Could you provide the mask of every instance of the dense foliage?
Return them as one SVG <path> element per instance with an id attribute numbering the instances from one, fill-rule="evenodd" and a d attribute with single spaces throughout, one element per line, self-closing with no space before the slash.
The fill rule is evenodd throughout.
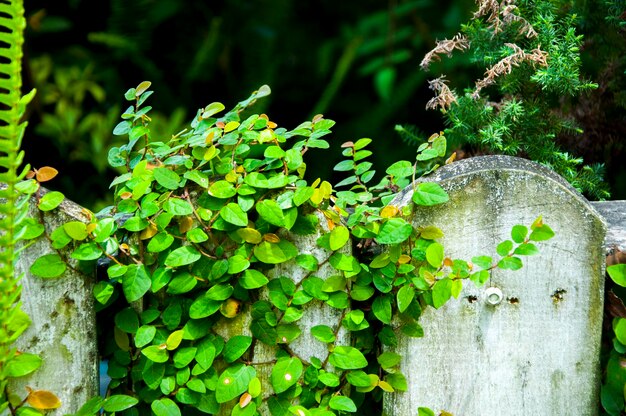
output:
<path id="1" fill-rule="evenodd" d="M 188 109 L 205 105 L 206 97 L 219 91 L 222 97 L 240 97 L 262 84 L 269 84 L 281 100 L 267 99 L 259 110 L 278 115 L 280 123 L 293 125 L 320 112 L 338 121 L 335 132 L 339 137 L 374 137 L 372 162 L 379 172 L 399 158 L 411 143 L 393 131 L 396 124 L 414 124 L 418 138 L 426 139 L 431 131 L 443 130 L 443 120 L 424 107 L 432 96 L 426 78 L 446 74 L 451 88 L 461 91 L 473 84 L 490 64 L 469 62 L 476 49 L 432 64 L 429 73 L 419 69 L 419 62 L 438 40 L 452 37 L 471 16 L 476 7 L 471 0 L 456 0 L 446 4 L 431 0 L 386 2 L 363 1 L 357 6 L 324 0 L 316 3 L 267 0 L 253 5 L 234 1 L 217 2 L 137 1 L 132 4 L 116 0 L 96 3 L 77 0 L 48 2 L 28 1 L 29 14 L 27 80 L 41 92 L 33 113 L 27 153 L 34 166 L 49 165 L 52 158 L 62 174 L 54 185 L 84 206 L 106 198 L 108 182 L 118 173 L 106 166 L 107 148 L 121 143 L 110 134 L 122 104 L 115 93 L 146 78 L 152 80 L 160 92 L 153 103 L 164 114 L 154 117 L 153 130 L 166 133 L 183 127 Z M 583 77 L 598 85 L 597 89 L 572 98 L 560 97 L 541 104 L 555 111 L 554 117 L 571 119 L 582 131 L 564 130 L 557 135 L 558 146 L 574 158 L 583 157 L 586 166 L 606 162 L 606 178 L 616 199 L 624 198 L 623 146 L 625 61 L 623 19 L 618 1 L 540 2 L 554 5 L 560 26 L 576 27 L 576 36 L 584 35 L 580 51 Z M 333 164 L 338 161 L 338 149 L 331 142 L 332 156 L 312 160 L 310 169 L 330 178 Z M 493 53 L 509 53 L 501 42 Z M 513 13 L 529 18 L 527 9 L 521 8 Z M 465 155 L 476 153 L 476 147 L 465 147 Z M 78 174 L 82 181 L 70 180 Z M 317 30 L 322 21 L 325 31 Z"/>
<path id="2" fill-rule="evenodd" d="M 102 355 L 109 361 L 110 397 L 90 400 L 77 414 L 113 413 L 170 415 L 213 414 L 253 415 L 268 411 L 273 415 L 380 414 L 381 393 L 407 389 L 406 380 L 398 367 L 402 356 L 392 351 L 399 336 L 420 337 L 423 333 L 418 321 L 424 307 L 440 307 L 461 293 L 463 279 L 483 286 L 494 267 L 514 271 L 522 267 L 521 257 L 538 253 L 535 242 L 550 239 L 554 232 L 538 218 L 531 226 L 513 226 L 511 237 L 495 247 L 498 257 L 478 256 L 469 261 L 447 257 L 438 239 L 444 234 L 437 227 L 411 223 L 412 206 L 395 205 L 396 196 L 412 183 L 412 204 L 428 207 L 446 203 L 449 195 L 435 182 L 412 182 L 417 177 L 432 171 L 446 154 L 446 138 L 437 133 L 419 147 L 414 161 L 401 160 L 388 167 L 382 180 L 374 183 L 367 138 L 342 144 L 344 159 L 334 169 L 350 175 L 335 186 L 349 188 L 338 192 L 328 181 L 304 179 L 307 165 L 303 156 L 312 150 L 330 147 L 325 138 L 335 123 L 319 115 L 291 130 L 280 127 L 265 114 L 248 114 L 248 107 L 270 92 L 266 85 L 220 117 L 226 106 L 216 101 L 199 110 L 188 128 L 163 141 L 150 130 L 149 82 L 144 82 L 124 95 L 133 104 L 125 110 L 114 134 L 127 137 L 126 144 L 110 149 L 108 161 L 126 171 L 112 181 L 115 203 L 93 216 L 89 224 L 71 220 L 49 235 L 55 250 L 70 249 L 72 259 L 87 263 L 101 262 L 107 274 L 95 287 L 94 294 L 102 313 Z M 36 261 L 29 270 L 38 277 L 53 278 L 63 274 L 61 254 L 47 254 Z M 43 196 L 39 205 L 54 210 L 62 198 Z"/>
<path id="3" fill-rule="evenodd" d="M 579 54 L 583 36 L 577 34 L 574 26 L 575 16 L 563 13 L 555 4 L 548 2 L 521 1 L 516 2 L 479 1 L 479 10 L 454 38 L 438 42 L 437 46 L 425 56 L 421 64 L 425 69 L 443 54 L 451 55 L 454 50 L 469 51 L 472 61 L 486 67 L 484 76 L 460 97 L 448 87 L 443 76 L 429 82 L 436 95 L 427 104 L 428 108 L 441 110 L 448 126 L 446 133 L 453 142 L 470 145 L 479 152 L 500 153 L 524 156 L 548 166 L 564 177 L 579 191 L 596 198 L 603 199 L 609 196 L 603 177 L 603 165 L 583 165 L 583 160 L 564 151 L 557 143 L 557 136 L 564 131 L 583 133 L 570 116 L 561 114 L 562 99 L 566 100 L 599 86 L 582 79 L 580 72 L 581 62 Z"/>
<path id="4" fill-rule="evenodd" d="M 606 162 L 614 195 L 623 195 L 624 71 L 624 1 L 607 0 L 597 3 L 557 1 L 479 2 L 479 11 L 469 18 L 469 2 L 453 1 L 442 20 L 439 3 L 428 1 L 391 2 L 383 11 L 376 1 L 353 6 L 324 1 L 314 6 L 301 2 L 268 3 L 253 10 L 235 1 L 213 6 L 201 2 L 102 2 L 96 12 L 108 19 L 78 19 L 95 5 L 76 0 L 39 6 L 31 2 L 27 82 L 42 91 L 30 116 L 36 126 L 27 143 L 37 166 L 50 164 L 50 153 L 58 152 L 57 158 L 82 161 L 81 172 L 61 175 L 73 199 L 94 190 L 91 200 L 109 201 L 98 175 L 82 173 L 84 169 L 114 177 L 114 203 L 86 224 L 69 222 L 50 236 L 58 250 L 69 248 L 77 261 L 105 264 L 108 276 L 97 285 L 96 298 L 115 325 L 107 330 L 103 349 L 110 361 L 113 397 L 90 401 L 79 414 L 110 412 L 172 414 L 232 408 L 235 414 L 248 414 L 263 406 L 305 413 L 374 411 L 383 391 L 403 390 L 405 382 L 396 368 L 399 357 L 379 349 L 393 344 L 396 334 L 420 336 L 418 317 L 423 307 L 438 307 L 459 293 L 463 278 L 482 284 L 490 267 L 520 268 L 519 256 L 537 252 L 530 240 L 548 239 L 552 232 L 538 220 L 529 229 L 518 225 L 496 251 L 502 259 L 451 260 L 444 255 L 437 228 L 407 223 L 411 208 L 393 206 L 393 194 L 446 158 L 446 135 L 460 154 L 495 152 L 520 154 L 548 164 L 590 196 L 607 197 L 597 162 Z M 17 124 L 31 95 L 20 100 L 14 83 L 6 103 L 18 112 L 3 120 L 13 126 L 2 135 L 4 197 L 10 202 L 3 206 L 3 265 L 12 265 L 14 242 L 43 232 L 37 223 L 20 224 L 27 195 L 55 175 L 48 167 L 32 173 L 36 177 L 19 185 L 21 157 L 18 151 L 25 125 Z M 32 390 L 25 399 L 7 396 L 6 379 L 35 371 L 39 359 L 9 347 L 29 321 L 18 309 L 19 289 L 11 268 L 7 266 L 0 309 L 2 322 L 13 322 L 0 337 L 0 405 L 28 414 L 28 405 L 43 410 L 58 405 L 50 392 Z M 601 400 L 607 413 L 618 416 L 624 409 L 625 318 L 617 314 Z M 434 44 L 436 53 L 464 52 L 460 58 L 433 63 L 431 70 L 445 73 L 451 84 L 462 90 L 479 78 L 475 86 L 458 97 L 441 78 L 430 84 L 438 93 L 431 105 L 443 109 L 446 133 L 427 137 L 420 131 L 439 130 L 438 123 L 412 105 L 427 102 L 426 73 L 415 66 Z M 262 100 L 255 109 L 281 115 L 280 125 L 294 125 L 307 112 L 311 119 L 292 130 L 283 129 L 263 114 L 249 114 L 248 107 L 270 91 L 264 87 L 221 117 L 225 106 L 215 102 L 196 113 L 190 129 L 181 132 L 187 109 L 202 106 L 208 96 L 238 96 L 265 82 L 279 91 L 280 101 Z M 156 80 L 162 97 L 159 106 L 169 116 L 155 115 L 144 103 L 151 93 L 146 82 L 125 94 L 133 102 L 116 125 L 121 103 L 108 93 L 145 77 Z M 316 114 L 323 112 L 341 120 L 337 136 L 390 137 L 385 140 L 360 139 L 343 145 L 344 160 L 302 157 L 334 146 L 322 138 L 335 123 Z M 337 311 L 337 323 L 302 329 L 298 324 L 312 303 Z M 415 185 L 413 203 L 426 206 L 446 202 L 445 192 L 431 183 Z M 47 279 L 65 271 L 60 255 L 43 256 L 30 271 Z M 328 347 L 324 357 L 301 357 L 291 343 L 305 336 Z M 299 251 L 296 235 L 317 234 L 317 245 L 329 255 L 325 260 Z M 250 315 L 251 331 L 233 336 L 218 328 Z M 418 147 L 416 160 L 396 162 L 400 140 Z M 53 191 L 39 199 L 39 208 L 53 211 L 65 196 Z M 284 262 L 301 271 L 299 280 L 286 279 L 279 270 Z M 615 283 L 623 285 L 624 268 L 608 269 Z M 391 133 L 394 123 L 418 121 L 419 128 L 397 126 L 398 136 Z M 335 270 L 327 281 L 315 280 L 324 266 Z M 357 238 L 356 252 L 348 252 L 346 235 Z M 449 41 L 435 42 L 451 35 L 464 20 L 461 33 Z M 321 18 L 332 31 L 313 31 Z M 321 180 L 334 167 L 338 180 Z M 266 363 L 253 361 L 262 354 L 271 356 Z M 9 61 L 19 62 L 12 49 Z M 177 44 L 171 51 L 161 45 Z"/>

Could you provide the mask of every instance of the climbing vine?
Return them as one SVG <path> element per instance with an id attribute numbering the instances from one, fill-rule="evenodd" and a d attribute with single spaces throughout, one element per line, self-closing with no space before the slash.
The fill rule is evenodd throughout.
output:
<path id="1" fill-rule="evenodd" d="M 398 336 L 420 337 L 424 333 L 418 322 L 423 308 L 440 307 L 460 294 L 464 279 L 483 286 L 494 268 L 516 270 L 522 267 L 521 256 L 537 254 L 536 242 L 552 238 L 553 232 L 539 217 L 531 226 L 516 225 L 509 239 L 496 246 L 497 257 L 481 256 L 466 260 L 448 258 L 439 240 L 444 234 L 437 226 L 411 223 L 413 206 L 435 207 L 449 200 L 446 191 L 437 183 L 415 180 L 438 167 L 447 155 L 445 135 L 436 133 L 420 146 L 414 160 L 394 162 L 376 184 L 366 138 L 342 144 L 344 159 L 334 167 L 347 176 L 335 186 L 321 179 L 307 181 L 305 155 L 311 149 L 327 149 L 333 121 L 319 115 L 291 130 L 279 126 L 264 114 L 250 114 L 253 103 L 271 92 L 266 85 L 225 113 L 225 106 L 217 101 L 197 111 L 190 127 L 165 140 L 150 133 L 149 82 L 143 82 L 124 94 L 130 104 L 113 133 L 129 138 L 125 145 L 109 150 L 109 163 L 123 172 L 110 184 L 115 196 L 114 204 L 91 216 L 89 223 L 72 220 L 50 234 L 54 248 L 71 250 L 70 258 L 102 268 L 103 272 L 93 291 L 101 315 L 109 316 L 110 327 L 102 327 L 102 354 L 108 361 L 109 395 L 91 399 L 77 414 L 175 415 L 204 413 L 241 415 L 270 414 L 324 415 L 372 412 L 384 392 L 406 391 L 406 379 L 398 369 L 402 357 L 391 350 Z M 51 279 L 64 273 L 62 254 L 54 253 L 39 258 L 29 269 L 36 275 Z M 64 196 L 48 192 L 38 205 L 54 210 Z M 413 204 L 401 207 L 395 198 L 409 186 Z"/>

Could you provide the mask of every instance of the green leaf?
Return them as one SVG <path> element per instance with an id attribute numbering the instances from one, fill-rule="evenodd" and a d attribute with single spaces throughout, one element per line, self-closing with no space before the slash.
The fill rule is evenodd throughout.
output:
<path id="1" fill-rule="evenodd" d="M 49 211 L 58 207 L 65 197 L 61 192 L 53 191 L 47 193 L 41 197 L 38 204 L 38 208 L 42 211 Z"/>
<path id="2" fill-rule="evenodd" d="M 432 206 L 444 203 L 448 201 L 449 197 L 445 190 L 438 184 L 433 182 L 424 182 L 418 184 L 412 198 L 413 202 L 417 205 L 424 206 Z"/>
<path id="3" fill-rule="evenodd" d="M 346 370 L 363 368 L 367 366 L 367 361 L 363 354 L 356 348 L 348 346 L 337 346 L 329 356 L 329 363 L 340 369 Z"/>
<path id="4" fill-rule="evenodd" d="M 334 227 L 330 233 L 330 237 L 329 242 L 331 250 L 335 251 L 340 249 L 349 241 L 350 235 L 350 231 L 344 226 L 340 225 Z"/>
<path id="5" fill-rule="evenodd" d="M 415 295 L 415 290 L 413 286 L 406 284 L 399 289 L 397 293 L 397 298 L 398 310 L 403 313 L 409 306 L 413 300 Z"/>
<path id="6" fill-rule="evenodd" d="M 187 367 L 194 358 L 197 351 L 196 347 L 187 347 L 185 348 L 181 348 L 177 350 L 174 354 L 173 361 L 175 367 L 179 369 Z"/>
<path id="7" fill-rule="evenodd" d="M 114 287 L 111 283 L 104 281 L 100 281 L 94 285 L 93 293 L 95 298 L 99 303 L 103 305 L 107 303 L 113 294 L 114 292 Z"/>
<path id="8" fill-rule="evenodd" d="M 340 380 L 339 376 L 333 373 L 323 371 L 321 372 L 320 372 L 318 376 L 318 380 L 328 387 L 335 387 L 339 386 L 340 382 Z"/>
<path id="9" fill-rule="evenodd" d="M 326 343 L 334 342 L 336 338 L 334 332 L 329 326 L 325 325 L 317 325 L 312 327 L 310 331 L 313 336 L 320 341 Z"/>
<path id="10" fill-rule="evenodd" d="M 389 264 L 391 260 L 390 261 L 389 253 L 387 252 L 383 252 L 376 256 L 371 262 L 369 266 L 372 268 L 382 268 Z"/>
<path id="11" fill-rule="evenodd" d="M 310 254 L 299 254 L 295 260 L 298 265 L 306 270 L 311 271 L 317 271 L 318 267 L 318 261 L 316 257 Z"/>
<path id="12" fill-rule="evenodd" d="M 347 372 L 346 378 L 348 382 L 352 385 L 356 387 L 367 387 L 371 386 L 371 380 L 366 372 L 359 370 L 354 371 Z"/>
<path id="13" fill-rule="evenodd" d="M 162 168 L 154 168 L 152 172 L 154 178 L 159 184 L 165 188 L 170 190 L 174 190 L 178 189 L 180 182 L 180 176 L 176 173 L 170 169 L 161 167 Z"/>
<path id="14" fill-rule="evenodd" d="M 378 235 L 375 239 L 380 244 L 398 244 L 407 240 L 410 236 L 413 230 L 413 226 L 401 218 L 392 218 L 383 222 Z"/>
<path id="15" fill-rule="evenodd" d="M 98 396 L 97 396 L 90 399 L 82 405 L 78 411 L 74 416 L 92 416 L 99 413 L 103 403 L 104 403 L 104 399 Z"/>
<path id="16" fill-rule="evenodd" d="M 102 243 L 103 242 L 112 235 L 116 228 L 116 224 L 114 218 L 105 218 L 97 222 L 95 229 L 92 232 L 92 236 L 94 237 L 94 241 Z"/>
<path id="17" fill-rule="evenodd" d="M 130 218 L 124 223 L 123 228 L 124 228 L 129 231 L 134 232 L 142 231 L 144 229 L 148 226 L 149 222 L 145 219 L 138 217 L 135 216 Z"/>
<path id="18" fill-rule="evenodd" d="M 225 300 L 229 298 L 234 291 L 233 287 L 229 284 L 219 284 L 210 288 L 205 294 L 208 299 L 215 300 Z"/>
<path id="19" fill-rule="evenodd" d="M 246 213 L 235 203 L 230 203 L 223 207 L 220 211 L 220 215 L 225 221 L 234 225 L 243 227 L 247 226 L 248 222 L 248 218 Z"/>
<path id="20" fill-rule="evenodd" d="M 349 171 L 353 169 L 354 169 L 354 161 L 352 160 L 343 160 L 335 165 L 333 169 L 333 170 L 338 171 Z"/>
<path id="21" fill-rule="evenodd" d="M 228 258 L 228 274 L 236 274 L 241 272 L 247 269 L 250 265 L 250 261 L 245 257 L 241 255 L 235 255 Z"/>
<path id="22" fill-rule="evenodd" d="M 149 275 L 144 265 L 132 264 L 134 265 L 129 265 L 122 281 L 122 286 L 124 294 L 128 302 L 133 302 L 139 300 L 150 288 L 152 283 Z"/>
<path id="23" fill-rule="evenodd" d="M 435 149 L 426 149 L 416 155 L 416 160 L 421 161 L 430 160 L 435 158 L 439 156 L 439 151 Z"/>
<path id="24" fill-rule="evenodd" d="M 487 269 L 491 268 L 493 260 L 491 257 L 487 256 L 477 256 L 472 258 L 472 262 L 476 265 L 483 269 Z"/>
<path id="25" fill-rule="evenodd" d="M 207 317 L 212 315 L 216 313 L 220 308 L 222 301 L 213 300 L 209 298 L 205 295 L 197 298 L 191 305 L 189 309 L 189 314 L 190 318 L 195 319 L 199 319 Z"/>
<path id="26" fill-rule="evenodd" d="M 436 309 L 442 306 L 449 300 L 452 295 L 452 282 L 449 278 L 445 278 L 437 281 L 434 285 L 432 291 L 432 295 L 433 305 Z"/>
<path id="27" fill-rule="evenodd" d="M 266 221 L 271 224 L 281 227 L 285 226 L 285 219 L 283 211 L 277 202 L 267 199 L 269 200 L 264 200 L 257 203 L 256 209 L 260 216 Z"/>
<path id="28" fill-rule="evenodd" d="M 297 189 L 294 193 L 293 201 L 296 206 L 299 206 L 311 198 L 315 191 L 313 188 L 306 186 L 308 187 L 302 187 Z"/>
<path id="29" fill-rule="evenodd" d="M 190 180 L 194 182 L 198 185 L 203 188 L 208 188 L 209 186 L 209 181 L 207 175 L 204 173 L 196 170 L 192 170 L 184 173 L 183 177 Z"/>
<path id="30" fill-rule="evenodd" d="M 126 307 L 115 314 L 114 321 L 116 327 L 122 331 L 131 334 L 135 334 L 139 327 L 139 318 L 135 310 L 129 307 Z"/>
<path id="31" fill-rule="evenodd" d="M 261 262 L 269 264 L 278 264 L 289 260 L 298 255 L 298 250 L 293 244 L 286 240 L 282 240 L 277 243 L 271 243 L 267 241 L 264 241 L 254 247 L 254 254 Z"/>
<path id="32" fill-rule="evenodd" d="M 623 345 L 626 345 L 626 319 L 622 318 L 618 318 L 618 321 L 614 328 L 614 331 L 618 341 Z"/>
<path id="33" fill-rule="evenodd" d="M 230 198 L 236 195 L 237 191 L 233 184 L 225 180 L 220 180 L 213 183 L 209 188 L 209 194 L 218 198 L 225 199 Z"/>
<path id="34" fill-rule="evenodd" d="M 335 252 L 329 259 L 329 263 L 338 270 L 344 271 L 349 273 L 353 275 L 358 273 L 361 269 L 358 260 L 353 256 L 349 255 L 339 252 Z"/>
<path id="35" fill-rule="evenodd" d="M 150 252 L 160 252 L 168 248 L 174 241 L 174 237 L 166 232 L 164 231 L 157 234 L 151 238 L 147 246 L 147 250 Z"/>
<path id="36" fill-rule="evenodd" d="M 273 146 L 269 146 L 265 149 L 264 153 L 264 157 L 266 158 L 270 158 L 279 159 L 284 157 L 285 155 L 285 151 L 278 146 L 274 145 Z"/>
<path id="37" fill-rule="evenodd" d="M 239 281 L 239 284 L 245 289 L 256 289 L 264 286 L 270 281 L 264 274 L 257 270 L 251 269 L 246 269 Z"/>
<path id="38" fill-rule="evenodd" d="M 358 301 L 364 301 L 370 298 L 375 293 L 375 289 L 370 285 L 364 286 L 353 284 L 350 293 L 351 298 Z"/>
<path id="39" fill-rule="evenodd" d="M 207 119 L 215 114 L 220 112 L 224 110 L 225 108 L 224 104 L 223 104 L 219 102 L 212 102 L 212 103 L 206 106 L 203 111 L 201 115 L 202 119 Z"/>
<path id="40" fill-rule="evenodd" d="M 103 252 L 97 243 L 93 242 L 83 243 L 78 247 L 71 253 L 71 257 L 77 260 L 89 261 L 90 260 L 96 260 L 102 256 Z"/>
<path id="41" fill-rule="evenodd" d="M 435 412 L 430 409 L 425 407 L 419 407 L 418 410 L 418 416 L 435 416 Z"/>
<path id="42" fill-rule="evenodd" d="M 171 267 L 178 267 L 190 264 L 195 262 L 201 258 L 201 255 L 198 250 L 191 246 L 182 246 L 171 252 L 170 252 L 165 260 L 165 265 Z"/>
<path id="43" fill-rule="evenodd" d="M 361 138 L 354 144 L 354 148 L 355 150 L 359 150 L 364 148 L 373 141 L 371 140 L 373 139 L 365 138 Z"/>
<path id="44" fill-rule="evenodd" d="M 156 416 L 181 416 L 181 411 L 177 404 L 172 400 L 166 397 L 156 400 L 151 403 L 151 408 Z"/>
<path id="45" fill-rule="evenodd" d="M 210 368 L 213 363 L 214 359 L 216 355 L 216 350 L 214 344 L 208 339 L 206 339 L 198 344 L 197 345 L 197 349 L 195 359 L 197 363 L 201 366 L 206 369 Z"/>
<path id="46" fill-rule="evenodd" d="M 426 226 L 420 230 L 420 237 L 425 239 L 432 240 L 440 238 L 442 238 L 444 235 L 443 231 L 437 227 L 433 226 Z"/>
<path id="47" fill-rule="evenodd" d="M 378 319 L 382 322 L 387 324 L 391 324 L 392 311 L 391 300 L 390 296 L 378 296 L 372 304 L 372 311 L 376 317 Z"/>
<path id="48" fill-rule="evenodd" d="M 258 339 L 264 343 L 268 345 L 276 345 L 277 333 L 276 329 L 271 326 L 264 320 L 256 319 L 258 320 L 253 320 L 250 326 L 250 329 L 254 337 Z"/>
<path id="49" fill-rule="evenodd" d="M 215 393 L 215 397 L 218 403 L 225 403 L 243 394 L 247 389 L 252 378 L 256 377 L 256 372 L 253 367 L 248 367 L 242 364 L 236 364 L 225 369 L 220 376 L 217 382 Z"/>
<path id="50" fill-rule="evenodd" d="M 514 242 L 518 244 L 519 244 L 523 243 L 528 233 L 528 228 L 522 225 L 514 225 L 511 232 L 511 237 Z"/>
<path id="51" fill-rule="evenodd" d="M 337 396 L 333 395 L 329 402 L 330 408 L 336 410 L 341 411 L 352 412 L 356 412 L 357 408 L 353 400 L 348 397 L 344 396 Z"/>
<path id="52" fill-rule="evenodd" d="M 301 335 L 301 330 L 298 325 L 294 324 L 282 324 L 277 326 L 277 336 L 281 343 L 289 343 L 293 341 Z"/>
<path id="53" fill-rule="evenodd" d="M 501 256 L 507 256 L 511 251 L 513 247 L 513 242 L 510 240 L 506 240 L 497 245 L 496 252 Z"/>
<path id="54" fill-rule="evenodd" d="M 534 244 L 530 243 L 525 243 L 521 244 L 514 250 L 514 254 L 521 255 L 535 255 L 539 253 L 539 250 Z"/>
<path id="55" fill-rule="evenodd" d="M 498 267 L 502 269 L 514 270 L 518 270 L 522 268 L 523 264 L 520 258 L 516 257 L 503 257 L 498 263 Z"/>
<path id="56" fill-rule="evenodd" d="M 166 292 L 169 294 L 181 294 L 186 293 L 190 291 L 197 285 L 198 281 L 194 276 L 187 272 L 183 272 L 175 275 L 173 279 L 169 282 L 168 287 Z"/>
<path id="57" fill-rule="evenodd" d="M 167 212 L 173 215 L 181 216 L 185 216 L 193 214 L 193 208 L 191 204 L 187 201 L 183 199 L 177 198 L 169 198 L 163 205 L 163 209 Z"/>
<path id="58" fill-rule="evenodd" d="M 290 149 L 286 151 L 285 160 L 287 164 L 288 169 L 291 171 L 298 169 L 303 163 L 303 159 L 302 155 L 300 151 L 296 149 Z"/>
<path id="59" fill-rule="evenodd" d="M 617 284 L 622 287 L 626 287 L 626 264 L 616 264 L 607 267 L 607 272 L 612 280 Z"/>
<path id="60" fill-rule="evenodd" d="M 109 396 L 104 402 L 103 405 L 103 409 L 107 412 L 120 412 L 124 410 L 128 409 L 136 405 L 140 401 L 134 397 L 126 395 L 118 395 Z"/>
<path id="61" fill-rule="evenodd" d="M 252 337 L 241 335 L 235 335 L 229 339 L 225 345 L 222 353 L 224 359 L 227 363 L 231 363 L 240 358 L 252 344 Z"/>
<path id="62" fill-rule="evenodd" d="M 201 228 L 192 228 L 194 229 L 188 231 L 186 235 L 189 240 L 193 243 L 201 243 L 207 241 L 209 237 L 208 236 Z"/>
<path id="63" fill-rule="evenodd" d="M 555 235 L 553 231 L 548 225 L 544 224 L 533 229 L 529 237 L 530 241 L 544 241 L 550 239 Z"/>
<path id="64" fill-rule="evenodd" d="M 148 344 L 153 340 L 156 333 L 156 327 L 151 325 L 144 325 L 139 327 L 136 333 L 135 338 L 135 345 L 140 348 Z"/>
<path id="65" fill-rule="evenodd" d="M 167 362 L 169 358 L 169 354 L 165 347 L 166 346 L 152 345 L 141 350 L 141 353 L 145 356 L 150 360 L 157 363 L 163 363 Z"/>
<path id="66" fill-rule="evenodd" d="M 86 224 L 80 221 L 70 221 L 62 225 L 64 229 L 68 236 L 75 240 L 79 240 L 79 241 L 84 239 L 88 236 Z"/>
<path id="67" fill-rule="evenodd" d="M 413 173 L 413 165 L 408 161 L 397 161 L 387 168 L 386 173 L 393 176 L 395 178 L 401 178 L 411 176 Z"/>
<path id="68" fill-rule="evenodd" d="M 390 352 L 384 352 L 376 358 L 381 367 L 385 369 L 389 369 L 399 364 L 402 358 L 402 356 L 396 353 Z"/>
<path id="69" fill-rule="evenodd" d="M 35 259 L 29 270 L 32 275 L 42 278 L 55 278 L 61 276 L 66 270 L 67 266 L 64 260 L 57 254 L 47 254 Z"/>
<path id="70" fill-rule="evenodd" d="M 297 383 L 303 372 L 303 366 L 301 361 L 295 357 L 290 358 L 280 358 L 276 363 L 272 369 L 271 376 L 271 383 L 275 393 L 279 394 L 287 390 L 292 386 Z"/>
<path id="71" fill-rule="evenodd" d="M 10 360 L 6 363 L 6 372 L 5 374 L 9 377 L 22 377 L 27 375 L 35 371 L 40 367 L 42 363 L 42 359 L 37 355 L 29 353 L 22 353 L 15 356 Z"/>
<path id="72" fill-rule="evenodd" d="M 444 256 L 444 247 L 440 243 L 434 242 L 427 247 L 426 252 L 426 259 L 429 264 L 433 267 L 438 268 L 443 264 Z"/>

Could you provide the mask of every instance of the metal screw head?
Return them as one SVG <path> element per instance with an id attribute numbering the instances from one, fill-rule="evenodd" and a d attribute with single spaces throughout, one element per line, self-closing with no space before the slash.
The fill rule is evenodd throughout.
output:
<path id="1" fill-rule="evenodd" d="M 486 302 L 491 305 L 494 306 L 500 304 L 503 298 L 503 294 L 501 290 L 499 288 L 495 287 L 490 287 L 485 290 Z"/>

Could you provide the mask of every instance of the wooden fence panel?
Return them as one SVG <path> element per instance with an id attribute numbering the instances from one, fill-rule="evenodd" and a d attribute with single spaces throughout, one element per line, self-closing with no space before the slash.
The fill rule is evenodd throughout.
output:
<path id="1" fill-rule="evenodd" d="M 495 270 L 481 289 L 468 282 L 459 297 L 438 310 L 431 308 L 425 310 L 421 320 L 425 335 L 422 339 L 400 339 L 397 349 L 404 357 L 401 368 L 407 378 L 410 391 L 386 396 L 384 408 L 387 415 L 411 415 L 421 406 L 465 416 L 498 415 L 595 415 L 598 411 L 600 380 L 599 353 L 603 310 L 605 222 L 587 201 L 559 176 L 535 163 L 510 157 L 491 156 L 468 159 L 442 168 L 426 180 L 436 181 L 449 192 L 450 201 L 437 209 L 416 209 L 414 221 L 419 224 L 435 224 L 445 232 L 443 243 L 450 255 L 468 260 L 477 255 L 494 255 L 496 244 L 510 237 L 511 227 L 516 224 L 529 224 L 540 214 L 557 235 L 541 246 L 539 255 L 525 258 L 522 270 Z M 409 188 L 398 205 L 410 201 L 411 193 Z"/>

